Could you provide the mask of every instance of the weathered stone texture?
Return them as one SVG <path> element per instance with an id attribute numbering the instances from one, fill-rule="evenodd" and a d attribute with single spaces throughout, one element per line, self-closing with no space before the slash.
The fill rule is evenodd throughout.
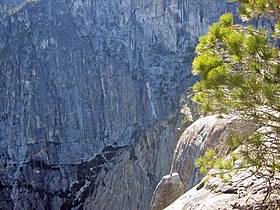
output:
<path id="1" fill-rule="evenodd" d="M 41 0 L 33 4 L 27 4 L 15 15 L 0 19 L 0 165 L 1 197 L 5 198 L 0 203 L 9 209 L 49 208 L 61 207 L 66 208 L 81 207 L 89 189 L 94 189 L 93 182 L 104 167 L 113 164 L 115 154 L 129 145 L 135 147 L 138 137 L 158 122 L 175 113 L 179 106 L 179 98 L 195 80 L 191 75 L 191 63 L 197 38 L 206 31 L 209 24 L 218 19 L 219 15 L 229 9 L 226 0 L 217 2 L 205 0 L 198 1 L 192 0 L 77 0 L 72 1 L 60 0 Z M 158 177 L 168 173 L 168 167 L 161 168 L 161 163 L 170 164 L 174 142 L 161 146 L 149 145 L 155 151 L 169 151 L 165 154 L 168 160 L 157 158 L 149 159 L 143 156 L 141 160 L 142 164 L 153 166 L 152 175 Z M 162 139 L 163 130 L 153 134 L 155 138 Z M 125 205 L 115 202 L 116 209 L 122 209 Z M 2 1 L 9 6 L 13 6 L 11 1 Z M 143 209 L 149 205 L 148 199 L 143 205 Z M 175 139 L 175 134 L 170 131 L 171 139 Z M 136 179 L 132 187 L 138 186 Z M 23 3 L 19 0 L 13 3 Z M 170 144 L 170 148 L 164 148 Z"/>
<path id="2" fill-rule="evenodd" d="M 176 139 L 178 138 L 174 133 L 175 128 L 179 126 L 176 119 L 181 118 L 178 116 L 170 116 L 159 122 L 155 123 L 155 125 L 148 129 L 139 136 L 134 144 L 119 152 L 109 170 L 103 168 L 94 183 L 95 189 L 89 192 L 90 195 L 84 205 L 84 209 L 129 209 L 133 210 L 140 209 L 149 209 L 149 205 L 155 188 L 162 176 L 164 176 L 169 169 L 172 160 L 168 154 L 172 154 L 176 144 Z"/>
<path id="3" fill-rule="evenodd" d="M 183 184 L 185 186 L 185 190 L 189 189 L 199 182 L 203 176 L 199 172 L 198 168 L 195 164 L 196 160 L 204 154 L 207 150 L 211 149 L 215 149 L 218 155 L 225 155 L 228 151 L 228 146 L 226 142 L 232 135 L 242 133 L 248 133 L 254 130 L 255 127 L 241 120 L 235 116 L 224 116 L 224 118 L 220 118 L 215 115 L 201 118 L 196 121 L 184 131 L 179 140 L 175 149 L 174 154 L 171 170 L 172 172 L 176 172 L 179 174 Z"/>
<path id="4" fill-rule="evenodd" d="M 204 154 L 208 149 L 215 149 L 218 155 L 226 155 L 228 148 L 226 142 L 233 134 L 242 133 L 246 134 L 254 130 L 256 128 L 234 116 L 224 116 L 224 118 L 219 118 L 216 116 L 209 116 L 207 117 L 202 117 L 186 128 L 180 137 L 175 150 L 170 174 L 174 173 L 178 175 L 178 179 L 183 187 L 183 192 L 179 189 L 169 189 L 169 195 L 164 191 L 157 189 L 164 189 L 168 187 L 165 181 L 165 176 L 159 183 L 154 193 L 154 198 L 151 202 L 152 209 L 162 209 L 168 206 L 184 192 L 188 190 L 201 181 L 203 175 L 199 173 L 199 169 L 195 164 L 196 160 Z"/>
<path id="5" fill-rule="evenodd" d="M 161 210 L 173 203 L 177 198 L 184 194 L 184 186 L 181 181 L 179 176 L 178 173 L 172 173 L 172 174 L 164 176 L 159 183 L 156 188 L 151 202 L 152 203 L 151 210 Z"/>
<path id="6" fill-rule="evenodd" d="M 265 200 L 269 184 L 268 179 L 261 178 L 252 174 L 249 169 L 241 171 L 234 175 L 230 182 L 226 183 L 219 178 L 207 177 L 208 181 L 207 184 L 204 180 L 181 196 L 164 210 L 221 210 L 238 209 L 242 210 L 253 209 L 279 209 L 280 205 L 279 193 L 280 185 L 279 177 L 275 176 L 275 178 L 270 180 L 271 189 L 271 194 L 269 198 Z"/>

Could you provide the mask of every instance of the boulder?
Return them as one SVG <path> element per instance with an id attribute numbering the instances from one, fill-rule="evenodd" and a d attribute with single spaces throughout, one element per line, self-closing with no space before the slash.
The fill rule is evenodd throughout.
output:
<path id="1" fill-rule="evenodd" d="M 182 183 L 178 174 L 179 173 L 172 173 L 172 174 L 164 176 L 159 183 L 156 188 L 152 199 L 152 203 L 151 210 L 160 210 L 166 207 L 170 204 L 174 202 L 177 198 L 183 194 L 184 194 L 184 187 Z"/>

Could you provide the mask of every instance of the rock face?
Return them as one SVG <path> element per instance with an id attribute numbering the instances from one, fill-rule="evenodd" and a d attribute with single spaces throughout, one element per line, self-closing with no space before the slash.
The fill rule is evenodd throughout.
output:
<path id="1" fill-rule="evenodd" d="M 132 153 L 129 148 L 138 148 L 142 146 L 137 164 L 132 166 L 136 168 L 139 161 L 145 169 L 145 175 L 137 176 L 127 192 L 122 192 L 119 200 L 114 201 L 112 208 L 125 209 L 125 205 L 121 201 L 124 195 L 131 194 L 133 187 L 138 186 L 139 179 L 148 180 L 150 176 L 159 178 L 168 172 L 171 162 L 172 152 L 176 142 L 175 133 L 176 118 L 162 130 L 156 126 L 170 121 L 170 116 L 177 116 L 180 95 L 190 87 L 196 79 L 191 76 L 191 63 L 197 38 L 206 31 L 209 24 L 217 20 L 220 14 L 231 9 L 225 1 L 216 2 L 205 0 L 160 0 L 76 0 L 72 1 L 60 0 L 43 0 L 30 4 L 25 4 L 23 0 L 16 1 L 2 1 L 0 6 L 14 7 L 16 2 L 22 9 L 8 18 L 1 15 L 0 26 L 0 161 L 0 206 L 7 209 L 31 209 L 35 208 L 56 209 L 60 207 L 64 209 L 81 208 L 89 192 L 97 193 L 98 185 L 94 180 L 101 180 L 101 174 L 106 173 L 107 181 L 112 179 L 110 170 L 120 171 L 116 165 L 122 157 L 129 162 Z M 139 207 L 131 205 L 131 209 L 148 209 L 149 199 L 142 193 L 134 195 L 146 201 Z M 164 144 L 147 144 L 147 139 L 167 140 Z M 144 156 L 146 147 L 154 157 Z M 142 182 L 155 188 L 156 183 L 149 182 Z M 122 183 L 131 183 L 127 177 Z M 161 151 L 167 151 L 164 158 Z M 140 169 L 136 169 L 131 172 L 138 173 Z M 151 196 L 153 189 L 146 195 Z M 168 135 L 164 129 L 171 131 Z M 126 158 L 120 154 L 127 154 Z M 107 197 L 104 193 L 103 200 Z"/>
<path id="2" fill-rule="evenodd" d="M 208 184 L 203 181 L 194 187 L 179 198 L 173 203 L 164 210 L 219 210 L 238 209 L 242 210 L 251 209 L 278 209 L 280 206 L 279 192 L 280 186 L 280 177 L 275 177 L 275 179 L 271 180 L 271 193 L 270 198 L 263 203 L 266 196 L 268 183 L 267 179 L 257 177 L 251 174 L 248 169 L 246 170 L 234 175 L 234 178 L 228 183 L 224 183 L 221 179 L 217 178 L 210 177 Z"/>
<path id="3" fill-rule="evenodd" d="M 223 118 L 219 118 L 215 116 L 210 116 L 199 119 L 186 129 L 181 136 L 177 144 L 174 154 L 171 170 L 171 172 L 176 172 L 179 174 L 186 191 L 195 185 L 200 181 L 202 177 L 198 169 L 195 165 L 196 160 L 204 154 L 206 150 L 212 149 L 216 149 L 217 154 L 221 155 L 225 155 L 227 152 L 227 146 L 226 142 L 231 135 L 238 133 L 245 133 L 253 131 L 254 127 L 251 125 L 242 121 L 238 118 L 234 116 L 226 116 Z"/>
<path id="4" fill-rule="evenodd" d="M 104 167 L 99 174 L 94 183 L 95 188 L 89 192 L 89 196 L 84 205 L 84 209 L 100 209 L 104 210 L 111 209 L 149 209 L 149 205 L 155 188 L 162 176 L 164 176 L 170 167 L 172 159 L 166 155 L 168 154 L 172 154 L 175 147 L 178 136 L 174 135 L 175 128 L 179 126 L 176 122 L 177 116 L 170 116 L 162 121 L 157 123 L 148 129 L 138 137 L 137 141 L 132 145 L 119 152 L 115 157 L 114 161 L 107 171 L 106 167 Z"/>
<path id="5" fill-rule="evenodd" d="M 174 155 L 170 173 L 178 173 L 180 179 L 185 192 L 202 180 L 202 175 L 200 174 L 198 169 L 195 165 L 196 160 L 205 153 L 205 151 L 211 148 L 215 148 L 218 154 L 223 155 L 227 154 L 227 148 L 226 141 L 233 133 L 244 133 L 252 131 L 255 128 L 247 123 L 242 122 L 239 118 L 232 116 L 227 116 L 224 118 L 219 118 L 216 116 L 210 116 L 201 118 L 196 121 L 185 130 L 181 136 L 177 144 Z M 179 194 L 176 189 L 173 193 L 170 188 L 170 195 L 155 189 L 154 196 L 157 200 L 154 199 L 151 204 L 152 209 L 163 209 L 173 202 L 167 202 L 174 199 L 174 194 L 180 195 Z M 168 187 L 163 178 L 161 182 L 158 184 L 157 189 L 164 189 Z"/>
<path id="6" fill-rule="evenodd" d="M 181 181 L 179 176 L 178 173 L 172 173 L 171 175 L 167 175 L 162 178 L 160 182 L 157 186 L 155 190 L 155 192 L 151 202 L 152 202 L 153 205 L 151 207 L 152 210 L 161 210 L 168 206 L 169 204 L 174 202 L 177 198 L 184 194 L 184 186 Z"/>

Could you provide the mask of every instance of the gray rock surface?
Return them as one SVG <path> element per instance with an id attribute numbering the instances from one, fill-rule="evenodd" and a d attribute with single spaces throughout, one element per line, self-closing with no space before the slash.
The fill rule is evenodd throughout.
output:
<path id="1" fill-rule="evenodd" d="M 172 171 L 179 171 L 180 178 L 188 191 L 167 207 L 161 209 L 170 210 L 218 210 L 237 209 L 241 210 L 254 209 L 279 209 L 280 205 L 279 193 L 280 191 L 280 174 L 277 172 L 272 175 L 271 171 L 264 167 L 258 169 L 251 167 L 240 169 L 239 171 L 231 170 L 230 174 L 224 176 L 229 178 L 228 182 L 224 182 L 218 174 L 221 172 L 214 169 L 210 170 L 207 176 L 199 183 L 199 176 L 195 174 L 198 171 L 193 169 L 192 161 L 197 159 L 189 154 L 204 153 L 206 149 L 215 148 L 218 154 L 225 155 L 227 150 L 224 143 L 229 136 L 235 133 L 249 134 L 258 128 L 233 116 L 228 116 L 224 119 L 219 119 L 214 116 L 210 116 L 198 120 L 186 129 L 179 141 L 176 148 L 173 162 Z M 242 160 L 237 160 L 234 166 L 240 166 Z M 235 150 L 236 153 L 241 152 L 243 145 Z M 199 144 L 201 148 L 199 150 L 195 150 Z M 268 128 L 262 128 L 257 129 L 261 131 Z M 198 185 L 193 187 L 190 185 L 194 183 Z M 202 138 L 197 138 L 199 133 Z M 169 196 L 173 197 L 171 191 Z M 192 182 L 195 176 L 196 181 Z M 189 148 L 193 152 L 188 152 Z"/>
<path id="2" fill-rule="evenodd" d="M 173 203 L 177 198 L 184 194 L 184 186 L 181 181 L 179 176 L 178 173 L 172 173 L 172 174 L 164 176 L 159 183 L 156 188 L 151 202 L 152 203 L 151 210 L 161 210 Z"/>
<path id="3" fill-rule="evenodd" d="M 180 188 L 174 189 L 167 185 L 164 176 L 157 186 L 151 203 L 151 209 L 163 209 L 169 205 L 184 192 L 188 190 L 198 183 L 203 177 L 203 175 L 199 173 L 199 169 L 195 165 L 196 160 L 204 154 L 208 150 L 212 148 L 216 150 L 217 154 L 222 155 L 226 155 L 228 149 L 226 141 L 230 136 L 236 133 L 245 133 L 250 132 L 255 128 L 249 124 L 242 121 L 237 117 L 233 116 L 224 116 L 224 118 L 219 118 L 215 116 L 202 117 L 186 128 L 180 137 L 175 150 L 170 174 L 176 174 L 180 183 L 183 187 L 183 192 Z M 168 192 L 158 189 L 165 189 L 169 188 Z"/>
<path id="4" fill-rule="evenodd" d="M 179 140 L 175 149 L 174 154 L 171 170 L 171 172 L 176 172 L 179 174 L 186 191 L 195 185 L 202 179 L 202 175 L 200 174 L 198 169 L 195 164 L 196 160 L 204 154 L 207 150 L 211 149 L 215 149 L 218 155 L 225 155 L 228 151 L 228 147 L 226 143 L 229 137 L 235 134 L 242 133 L 246 134 L 254 130 L 254 126 L 247 123 L 234 116 L 224 116 L 224 118 L 220 118 L 215 115 L 201 118 L 196 121 L 184 131 Z"/>
<path id="5" fill-rule="evenodd" d="M 64 209 L 81 208 L 89 192 L 99 188 L 93 184 L 103 170 L 117 169 L 115 163 L 120 151 L 146 144 L 145 139 L 140 141 L 139 136 L 149 133 L 155 139 L 162 139 L 164 135 L 170 136 L 165 144 L 154 144 L 142 148 L 150 148 L 151 154 L 157 154 L 166 151 L 167 161 L 162 155 L 151 158 L 144 155 L 148 151 L 141 151 L 141 163 L 150 174 L 139 176 L 131 174 L 136 179 L 126 191 L 119 196 L 133 193 L 147 202 L 140 209 L 148 208 L 150 198 L 145 198 L 143 193 L 138 194 L 140 179 L 154 176 L 159 178 L 168 173 L 174 142 L 168 143 L 169 139 L 176 140 L 172 129 L 176 123 L 166 126 L 171 133 L 163 135 L 164 131 L 150 130 L 157 123 L 166 122 L 165 118 L 176 113 L 179 107 L 179 98 L 195 80 L 191 75 L 191 63 L 197 38 L 206 31 L 209 24 L 217 20 L 220 14 L 230 9 L 225 0 L 217 2 L 206 0 L 197 1 L 193 0 L 111 0 L 40 0 L 32 4 L 25 4 L 16 14 L 0 19 L 0 179 L 0 207 L 5 209 L 56 209 L 60 207 Z M 4 4 L 13 7 L 15 2 L 21 4 L 25 1 L 2 1 L 0 6 Z M 116 201 L 113 207 L 117 209 L 125 209 L 125 205 Z M 151 197 L 153 189 L 146 195 Z M 112 179 L 109 172 L 106 179 Z M 130 180 L 122 180 L 125 184 Z M 164 162 L 167 167 L 161 167 Z M 103 201 L 108 196 L 104 194 Z M 170 144 L 169 148 L 164 147 Z"/>
<path id="6" fill-rule="evenodd" d="M 203 181 L 196 186 L 191 189 L 166 208 L 164 210 L 222 210 L 237 209 L 241 210 L 254 209 L 279 209 L 280 205 L 279 193 L 280 187 L 280 177 L 275 176 L 275 179 L 271 179 L 271 193 L 270 197 L 265 200 L 269 184 L 267 179 L 261 178 L 252 174 L 249 170 L 245 170 L 234 175 L 233 178 L 227 183 L 225 183 L 219 178 L 208 177 L 209 182 L 206 183 Z"/>
<path id="7" fill-rule="evenodd" d="M 161 178 L 170 169 L 172 159 L 166 154 L 172 154 L 176 144 L 176 139 L 178 138 L 174 133 L 175 128 L 179 126 L 176 122 L 176 116 L 170 116 L 162 121 L 157 123 L 140 135 L 135 144 L 120 151 L 116 157 L 110 170 L 103 169 L 98 176 L 93 184 L 96 186 L 94 190 L 90 191 L 90 195 L 84 205 L 84 209 L 103 209 L 149 209 L 149 207 L 154 189 Z"/>

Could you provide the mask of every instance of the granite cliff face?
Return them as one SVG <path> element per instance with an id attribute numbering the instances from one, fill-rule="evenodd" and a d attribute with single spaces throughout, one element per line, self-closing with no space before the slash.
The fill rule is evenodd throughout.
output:
<path id="1" fill-rule="evenodd" d="M 58 209 L 82 208 L 85 200 L 89 193 L 97 193 L 98 186 L 97 181 L 114 169 L 118 172 L 117 166 L 123 154 L 128 161 L 134 160 L 133 149 L 148 144 L 146 136 L 152 134 L 157 143 L 141 147 L 156 155 L 152 158 L 144 155 L 148 153 L 140 150 L 142 154 L 140 164 L 145 172 L 138 176 L 138 169 L 131 176 L 136 180 L 130 183 L 126 177 L 120 177 L 124 183 L 128 183 L 130 187 L 119 195 L 122 201 L 122 194 L 138 193 L 139 179 L 146 179 L 145 185 L 152 188 L 146 196 L 144 191 L 136 195 L 146 201 L 139 206 L 131 204 L 131 209 L 147 209 L 152 191 L 156 184 L 151 177 L 158 179 L 168 172 L 172 159 L 172 153 L 176 143 L 175 129 L 178 124 L 179 97 L 196 81 L 191 75 L 191 62 L 197 37 L 206 32 L 208 25 L 217 20 L 220 14 L 230 9 L 225 1 L 217 2 L 206 0 L 197 1 L 193 0 L 101 0 L 42 0 L 31 4 L 25 4 L 16 14 L 0 19 L 0 149 L 0 208 L 9 209 Z M 116 209 L 125 209 L 127 204 L 117 201 L 113 204 Z M 9 1 L 4 1 L 0 4 L 12 7 Z M 23 1 L 13 1 L 19 4 L 23 6 Z M 156 126 L 164 124 L 161 130 Z M 106 179 L 111 180 L 109 174 Z"/>

